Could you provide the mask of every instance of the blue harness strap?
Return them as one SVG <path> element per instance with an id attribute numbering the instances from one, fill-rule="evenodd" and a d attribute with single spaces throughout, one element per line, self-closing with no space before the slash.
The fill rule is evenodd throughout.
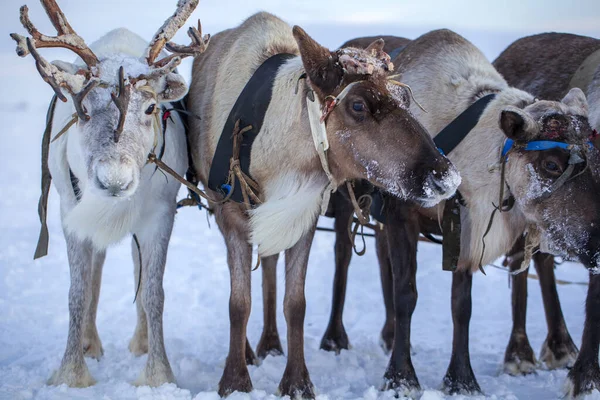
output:
<path id="1" fill-rule="evenodd" d="M 228 182 L 231 158 L 233 154 L 233 133 L 236 121 L 240 120 L 240 128 L 251 125 L 252 129 L 244 133 L 239 156 L 241 170 L 249 177 L 250 157 L 252 144 L 261 129 L 267 109 L 271 100 L 274 80 L 281 65 L 286 61 L 297 56 L 283 53 L 274 55 L 261 64 L 244 87 L 230 112 L 222 132 L 212 160 L 207 187 L 226 196 L 231 188 Z M 237 202 L 242 202 L 243 198 L 240 184 L 236 184 L 231 199 Z"/>
<path id="2" fill-rule="evenodd" d="M 555 148 L 568 149 L 573 145 L 563 142 L 555 141 L 546 141 L 535 141 L 527 142 L 523 150 L 528 151 L 542 151 L 551 149 Z M 504 158 L 506 154 L 510 151 L 514 144 L 514 140 L 507 138 L 503 147 L 501 155 Z M 588 145 L 593 148 L 593 143 L 589 140 Z"/>

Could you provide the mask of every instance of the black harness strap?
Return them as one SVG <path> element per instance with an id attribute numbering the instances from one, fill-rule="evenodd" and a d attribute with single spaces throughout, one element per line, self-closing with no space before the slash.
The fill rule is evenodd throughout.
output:
<path id="1" fill-rule="evenodd" d="M 472 104 L 433 138 L 434 142 L 439 149 L 447 156 L 453 149 L 457 147 L 468 134 L 477 124 L 486 107 L 496 96 L 496 94 L 492 93 L 481 98 Z"/>
<path id="2" fill-rule="evenodd" d="M 456 148 L 469 133 L 477 124 L 486 107 L 497 95 L 492 93 L 481 98 L 471 105 L 436 135 L 433 140 L 436 146 L 446 155 Z M 372 195 L 373 199 L 371 210 L 371 215 L 379 222 L 386 224 L 386 217 L 383 212 L 384 200 L 380 190 L 376 189 Z M 462 205 L 467 206 L 460 194 L 457 198 L 458 202 L 455 206 Z M 452 247 L 456 247 L 455 243 Z"/>
<path id="3" fill-rule="evenodd" d="M 230 160 L 233 154 L 233 139 L 232 135 L 236 121 L 240 120 L 240 128 L 251 125 L 252 129 L 245 133 L 241 144 L 239 157 L 241 170 L 249 177 L 250 157 L 252 144 L 261 129 L 267 109 L 271 101 L 273 84 L 277 71 L 284 62 L 297 56 L 283 53 L 272 56 L 259 66 L 240 94 L 233 107 L 224 126 L 212 160 L 208 183 L 209 188 L 227 196 L 228 190 L 225 186 L 229 178 Z M 236 184 L 231 199 L 237 202 L 243 201 L 241 190 L 241 184 Z"/>

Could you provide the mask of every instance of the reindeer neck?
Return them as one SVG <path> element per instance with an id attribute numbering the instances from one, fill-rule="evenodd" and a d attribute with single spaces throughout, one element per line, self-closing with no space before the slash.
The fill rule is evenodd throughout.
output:
<path id="1" fill-rule="evenodd" d="M 311 133 L 306 103 L 307 86 L 305 80 L 300 78 L 305 74 L 301 59 L 297 57 L 285 62 L 280 68 L 275 79 L 271 101 L 265 119 L 261 133 L 257 137 L 253 145 L 251 173 L 256 179 L 268 181 L 273 177 L 286 173 L 296 172 L 302 175 L 325 175 L 320 165 L 319 158 L 314 145 Z M 279 173 L 275 174 L 274 167 Z"/>

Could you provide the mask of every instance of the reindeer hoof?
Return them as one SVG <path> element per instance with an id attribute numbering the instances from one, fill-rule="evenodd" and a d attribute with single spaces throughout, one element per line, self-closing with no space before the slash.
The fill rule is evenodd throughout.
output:
<path id="1" fill-rule="evenodd" d="M 162 385 L 166 383 L 175 383 L 175 378 L 168 361 L 165 363 L 161 363 L 151 362 L 150 358 L 145 368 L 141 373 L 137 380 L 134 383 L 135 386 L 146 386 L 157 387 Z"/>
<path id="2" fill-rule="evenodd" d="M 257 348 L 257 356 L 261 359 L 265 359 L 268 355 L 275 356 L 280 356 L 284 354 L 282 348 L 279 336 L 277 332 L 263 332 Z"/>
<path id="3" fill-rule="evenodd" d="M 148 341 L 147 337 L 143 337 L 142 335 L 138 335 L 136 331 L 136 333 L 130 341 L 128 347 L 129 351 L 137 357 L 148 353 Z"/>
<path id="4" fill-rule="evenodd" d="M 596 361 L 592 361 L 592 365 L 584 365 L 576 362 L 572 369 L 568 373 L 566 382 L 564 388 L 565 397 L 569 399 L 574 399 L 591 392 L 595 389 L 600 391 L 600 369 L 598 365 L 597 358 Z"/>
<path id="5" fill-rule="evenodd" d="M 384 382 L 381 389 L 382 391 L 393 390 L 399 398 L 407 397 L 411 399 L 416 399 L 420 398 L 421 392 L 421 388 L 416 376 L 408 379 L 399 377 L 389 378 L 387 376 L 384 378 Z"/>
<path id="6" fill-rule="evenodd" d="M 253 365 L 257 366 L 261 363 L 259 359 L 258 359 L 248 341 L 247 340 L 245 351 L 245 355 L 246 365 Z"/>
<path id="7" fill-rule="evenodd" d="M 555 339 L 548 336 L 542 346 L 540 353 L 540 361 L 544 363 L 548 369 L 559 369 L 572 367 L 575 363 L 579 352 L 570 335 L 567 332 L 565 336 Z"/>
<path id="8" fill-rule="evenodd" d="M 343 325 L 336 328 L 328 327 L 322 339 L 320 346 L 322 350 L 334 352 L 338 355 L 343 349 L 347 350 L 351 348 L 347 334 Z"/>
<path id="9" fill-rule="evenodd" d="M 447 373 L 443 380 L 442 387 L 442 391 L 449 395 L 460 394 L 470 396 L 483 394 L 471 370 L 471 376 L 454 376 L 454 374 Z"/>
<path id="10" fill-rule="evenodd" d="M 514 376 L 531 374 L 535 372 L 537 363 L 533 350 L 530 345 L 527 336 L 523 334 L 512 334 L 505 353 L 504 366 L 504 372 Z"/>
<path id="11" fill-rule="evenodd" d="M 52 376 L 47 383 L 49 385 L 60 385 L 65 384 L 70 387 L 77 388 L 85 388 L 94 385 L 96 382 L 91 375 L 84 360 L 80 363 L 76 363 L 62 364 L 58 370 L 54 372 Z"/>
<path id="12" fill-rule="evenodd" d="M 300 368 L 292 368 L 288 365 L 281 380 L 277 394 L 280 396 L 288 396 L 292 399 L 315 399 L 314 386 L 311 381 L 308 371 L 305 365 Z"/>
<path id="13" fill-rule="evenodd" d="M 226 397 L 236 391 L 250 393 L 253 389 L 252 384 L 246 364 L 234 367 L 229 363 L 227 362 L 222 376 L 218 386 L 218 394 L 222 397 Z"/>
<path id="14" fill-rule="evenodd" d="M 83 346 L 84 356 L 94 359 L 98 361 L 100 360 L 104 353 L 103 352 L 102 344 L 96 331 L 94 334 L 86 335 L 83 341 Z"/>

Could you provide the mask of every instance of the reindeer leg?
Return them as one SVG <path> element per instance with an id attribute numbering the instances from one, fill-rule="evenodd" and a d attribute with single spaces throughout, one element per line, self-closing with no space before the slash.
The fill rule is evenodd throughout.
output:
<path id="1" fill-rule="evenodd" d="M 224 371 L 219 384 L 218 394 L 224 397 L 236 391 L 249 392 L 253 389 L 246 362 L 246 330 L 251 308 L 251 277 L 252 249 L 248 242 L 246 222 L 243 212 L 238 205 L 228 203 L 221 206 L 215 207 L 215 215 L 217 223 L 223 234 L 226 243 L 228 255 L 228 263 L 230 271 L 230 296 L 229 307 L 230 329 L 230 340 L 229 353 L 227 357 Z"/>
<path id="2" fill-rule="evenodd" d="M 334 226 L 336 234 L 335 249 L 335 271 L 333 289 L 332 308 L 329 323 L 321 341 L 320 348 L 327 351 L 333 351 L 339 354 L 342 349 L 349 349 L 350 345 L 348 337 L 343 324 L 343 311 L 346 293 L 348 270 L 352 255 L 352 244 L 349 237 L 348 230 L 348 222 L 353 213 L 353 208 L 351 202 L 340 194 L 335 197 L 335 217 Z"/>
<path id="3" fill-rule="evenodd" d="M 304 354 L 304 323 L 306 307 L 305 292 L 305 282 L 309 253 L 314 235 L 316 225 L 309 231 L 291 248 L 286 251 L 286 283 L 284 305 L 284 312 L 287 324 L 288 358 L 285 370 L 279 388 L 281 396 L 289 395 L 291 399 L 299 398 L 315 398 L 314 389 L 306 366 Z"/>
<path id="4" fill-rule="evenodd" d="M 148 332 L 147 317 L 142 301 L 144 289 L 143 280 L 140 281 L 140 269 L 138 248 L 133 238 L 131 242 L 132 253 L 132 257 L 134 264 L 134 294 L 138 287 L 138 282 L 140 282 L 139 290 L 137 294 L 136 303 L 137 320 L 135 330 L 132 338 L 129 343 L 129 351 L 136 356 L 140 356 L 144 354 L 148 353 Z M 142 276 L 148 272 L 145 269 L 146 265 L 144 260 L 144 256 L 142 254 L 144 265 L 142 268 Z"/>
<path id="5" fill-rule="evenodd" d="M 83 348 L 84 356 L 99 360 L 103 355 L 103 350 L 101 341 L 98 334 L 96 323 L 96 317 L 100 291 L 103 265 L 105 260 L 106 250 L 94 252 L 92 256 L 92 275 L 91 302 L 85 317 L 84 326 Z"/>
<path id="6" fill-rule="evenodd" d="M 450 394 L 463 393 L 472 394 L 481 393 L 481 390 L 477 382 L 470 363 L 469 344 L 469 327 L 472 310 L 472 300 L 471 296 L 472 286 L 472 274 L 470 270 L 464 271 L 459 270 L 453 273 L 452 284 L 452 298 L 451 300 L 454 330 L 453 335 L 453 346 L 451 360 L 446 374 L 443 381 L 443 387 L 446 392 Z"/>
<path id="7" fill-rule="evenodd" d="M 175 382 L 175 378 L 171 369 L 167 356 L 164 344 L 163 327 L 164 294 L 163 285 L 163 278 L 167 255 L 168 246 L 172 230 L 175 211 L 175 203 L 172 207 L 163 212 L 157 211 L 156 218 L 146 218 L 145 223 L 140 227 L 136 227 L 136 233 L 141 249 L 143 290 L 140 299 L 147 317 L 148 335 L 148 358 L 144 369 L 135 383 L 138 385 L 159 386 L 165 383 Z"/>
<path id="8" fill-rule="evenodd" d="M 391 262 L 390 263 L 387 233 L 385 229 L 381 230 L 376 230 L 375 235 L 375 241 L 378 261 L 379 261 L 381 283 L 385 308 L 386 318 L 381 332 L 380 345 L 386 354 L 390 354 L 392 350 L 394 341 L 395 318 L 393 290 L 393 278 Z"/>
<path id="9" fill-rule="evenodd" d="M 275 255 L 266 257 L 261 260 L 262 275 L 263 307 L 263 314 L 264 322 L 263 331 L 257 349 L 257 355 L 260 359 L 264 359 L 267 355 L 278 356 L 283 355 L 283 352 L 278 332 L 276 316 L 277 300 L 277 289 L 276 268 L 279 255 Z"/>
<path id="10" fill-rule="evenodd" d="M 70 234 L 65 234 L 67 245 L 67 251 L 70 267 L 71 282 L 69 292 L 69 328 L 66 349 L 59 368 L 48 381 L 48 385 L 55 385 L 66 384 L 71 387 L 87 387 L 93 385 L 95 381 L 90 374 L 84 359 L 83 348 L 83 336 L 84 320 L 90 304 L 92 295 L 91 291 L 92 283 L 92 261 L 93 251 L 92 244 L 88 241 L 80 241 Z"/>
<path id="11" fill-rule="evenodd" d="M 527 271 L 519 274 L 512 276 L 512 309 L 513 325 L 509 342 L 505 353 L 504 366 L 504 371 L 511 375 L 520 375 L 534 373 L 537 363 L 526 332 L 527 292 Z M 509 266 L 510 271 L 515 271 L 519 269 L 524 259 L 522 255 L 524 250 L 524 238 L 519 238 L 507 256 L 511 260 Z"/>
<path id="12" fill-rule="evenodd" d="M 417 266 L 416 259 L 419 230 L 419 224 L 414 211 L 411 207 L 400 201 L 396 201 L 388 208 L 387 215 L 389 220 L 394 222 L 385 226 L 388 245 L 388 259 L 392 262 L 393 294 L 395 316 L 394 343 L 390 360 L 384 376 L 384 390 L 393 389 L 401 395 L 410 396 L 421 389 L 411 360 L 410 337 L 411 320 L 417 302 L 416 273 Z"/>
<path id="13" fill-rule="evenodd" d="M 548 328 L 548 335 L 543 344 L 540 354 L 540 360 L 545 363 L 549 369 L 555 369 L 569 367 L 573 366 L 578 354 L 578 350 L 571 337 L 566 326 L 559 299 L 557 289 L 554 270 L 554 257 L 548 254 L 542 253 L 536 253 L 533 257 L 534 263 L 538 276 L 543 298 L 547 324 Z"/>
<path id="14" fill-rule="evenodd" d="M 593 389 L 600 390 L 600 370 L 598 359 L 600 336 L 600 275 L 591 273 L 586 304 L 586 316 L 581 348 L 576 361 L 571 370 L 569 371 L 565 388 L 566 393 L 569 398 L 574 398 L 592 391 Z"/>

